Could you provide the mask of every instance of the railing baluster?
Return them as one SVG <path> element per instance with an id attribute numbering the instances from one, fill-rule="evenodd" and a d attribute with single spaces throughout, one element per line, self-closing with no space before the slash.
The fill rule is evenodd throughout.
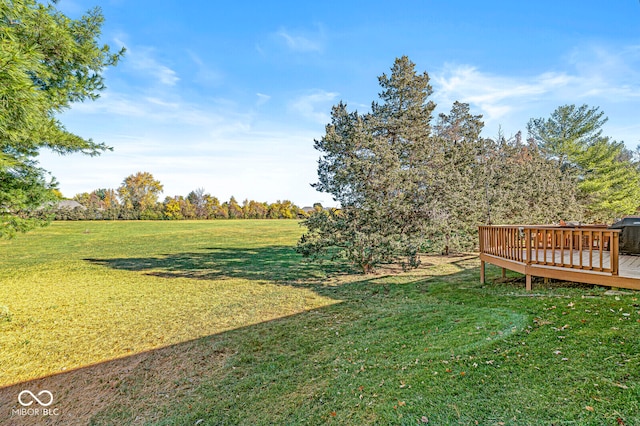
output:
<path id="1" fill-rule="evenodd" d="M 561 263 L 564 264 L 564 257 L 565 237 L 565 230 L 563 229 L 561 230 L 560 249 L 560 253 Z"/>
<path id="2" fill-rule="evenodd" d="M 600 242 L 599 253 L 600 271 L 604 271 L 605 270 L 603 262 L 603 256 L 604 244 L 603 233 L 601 230 L 599 233 L 599 244 Z"/>
<path id="3" fill-rule="evenodd" d="M 583 266 L 583 231 L 581 230 L 577 230 L 578 234 L 579 242 L 578 240 L 579 246 L 579 251 L 578 256 L 579 254 L 579 264 L 581 269 Z"/>
<path id="4" fill-rule="evenodd" d="M 570 231 L 569 247 L 570 255 L 569 257 L 570 261 L 570 267 L 573 267 L 573 263 L 574 247 L 574 232 L 572 231 Z"/>
<path id="5" fill-rule="evenodd" d="M 531 229 L 526 229 L 525 231 L 525 235 L 526 241 L 525 239 L 526 249 L 526 261 L 527 265 L 532 263 L 531 252 Z"/>
<path id="6" fill-rule="evenodd" d="M 588 240 L 589 238 L 589 269 L 593 269 L 593 231 L 588 231 L 589 233 Z"/>
<path id="7" fill-rule="evenodd" d="M 611 240 L 612 242 L 610 248 L 610 259 L 611 271 L 612 275 L 618 275 L 619 271 L 619 232 L 612 232 Z"/>

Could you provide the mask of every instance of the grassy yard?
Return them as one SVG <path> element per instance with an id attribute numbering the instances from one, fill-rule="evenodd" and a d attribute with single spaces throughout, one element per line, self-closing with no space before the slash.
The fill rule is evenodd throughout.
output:
<path id="1" fill-rule="evenodd" d="M 34 418 L 11 416 L 21 389 L 48 389 L 54 396 L 59 416 L 34 420 L 73 424 L 150 424 L 175 425 L 262 424 L 434 424 L 493 425 L 553 424 L 640 425 L 640 293 L 606 295 L 603 287 L 536 283 L 533 294 L 526 294 L 523 283 L 510 280 L 480 286 L 476 257 L 426 258 L 423 268 L 408 273 L 359 276 L 331 263 L 320 266 L 303 263 L 292 247 L 302 231 L 295 221 L 262 221 L 194 222 L 87 222 L 61 223 L 0 243 L 0 387 L 0 423 L 33 424 Z M 488 268 L 488 279 L 499 277 L 499 270 Z"/>

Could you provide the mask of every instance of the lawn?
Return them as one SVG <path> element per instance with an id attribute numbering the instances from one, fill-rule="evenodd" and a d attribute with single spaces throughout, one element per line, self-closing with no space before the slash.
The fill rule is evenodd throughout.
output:
<path id="1" fill-rule="evenodd" d="M 234 221 L 198 222 L 61 222 L 0 244 L 0 387 L 0 423 L 31 424 L 35 420 L 75 424 L 149 424 L 176 425 L 259 424 L 526 424 L 640 424 L 640 293 L 608 295 L 602 287 L 535 283 L 533 295 L 525 293 L 523 283 L 512 278 L 491 283 L 501 272 L 488 267 L 489 284 L 479 284 L 477 257 L 427 257 L 421 269 L 405 273 L 385 270 L 374 276 L 352 275 L 344 266 L 333 264 L 315 265 L 302 262 L 292 247 L 302 231 L 295 221 Z M 51 390 L 59 415 L 46 417 L 10 416 L 22 389 Z"/>

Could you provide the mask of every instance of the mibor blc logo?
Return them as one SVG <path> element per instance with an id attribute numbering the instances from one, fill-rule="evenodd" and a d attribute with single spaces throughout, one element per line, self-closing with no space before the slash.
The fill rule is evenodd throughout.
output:
<path id="1" fill-rule="evenodd" d="M 35 402 L 43 407 L 47 407 L 53 403 L 53 396 L 51 392 L 47 390 L 43 390 L 38 393 L 36 397 L 30 390 L 24 390 L 19 393 L 18 397 L 18 401 L 22 406 L 26 407 L 30 406 Z M 39 399 L 39 396 L 41 399 L 43 395 L 47 395 L 49 399 L 43 398 L 44 400 Z M 25 396 L 25 395 L 30 395 L 30 400 Z"/>
<path id="2" fill-rule="evenodd" d="M 42 390 L 35 394 L 29 390 L 23 390 L 18 395 L 18 402 L 23 408 L 12 409 L 12 416 L 16 415 L 19 416 L 37 416 L 41 415 L 46 416 L 55 416 L 59 415 L 59 408 L 46 408 L 53 404 L 54 400 L 53 394 L 47 390 Z"/>

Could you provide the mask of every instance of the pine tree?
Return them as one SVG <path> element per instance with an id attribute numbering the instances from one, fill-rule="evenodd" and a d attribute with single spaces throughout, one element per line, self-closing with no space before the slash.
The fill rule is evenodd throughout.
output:
<path id="1" fill-rule="evenodd" d="M 348 111 L 346 104 L 342 102 L 332 108 L 331 123 L 327 125 L 325 136 L 315 142 L 314 147 L 322 153 L 318 168 L 318 182 L 312 185 L 319 191 L 330 193 L 341 208 L 339 212 L 315 212 L 304 222 L 309 231 L 300 240 L 297 250 L 308 256 L 321 256 L 328 253 L 344 256 L 367 274 L 379 264 L 400 261 L 409 266 L 416 266 L 419 262 L 418 253 L 425 236 L 429 214 L 429 195 L 431 114 L 435 106 L 428 98 L 432 91 L 427 73 L 416 74 L 414 65 L 406 56 L 396 60 L 390 76 L 383 75 L 378 79 L 383 90 L 380 94 L 381 103 L 373 103 L 371 113 L 363 115 Z"/>
<path id="2" fill-rule="evenodd" d="M 40 149 L 47 148 L 62 154 L 80 152 L 91 155 L 96 155 L 109 148 L 104 145 L 68 132 L 57 118 L 59 113 L 70 107 L 72 103 L 95 99 L 104 88 L 102 72 L 105 68 L 116 64 L 124 52 L 112 53 L 108 47 L 97 44 L 103 17 L 99 8 L 92 9 L 78 20 L 73 20 L 56 10 L 53 3 L 44 5 L 32 0 L 0 0 L 0 119 L 0 237 L 29 229 L 41 223 L 26 216 L 23 212 L 38 208 L 48 201 L 53 201 L 52 191 L 57 185 L 35 161 Z"/>
<path id="3" fill-rule="evenodd" d="M 585 220 L 603 222 L 611 221 L 616 217 L 635 213 L 640 205 L 640 173 L 632 162 L 632 153 L 625 148 L 623 143 L 614 141 L 602 135 L 602 127 L 607 120 L 602 111 L 583 105 L 577 109 L 574 105 L 565 105 L 556 109 L 548 119 L 534 119 L 529 122 L 528 128 L 531 135 L 548 157 L 557 160 L 565 176 L 576 181 L 579 189 L 579 200 L 584 211 Z"/>

